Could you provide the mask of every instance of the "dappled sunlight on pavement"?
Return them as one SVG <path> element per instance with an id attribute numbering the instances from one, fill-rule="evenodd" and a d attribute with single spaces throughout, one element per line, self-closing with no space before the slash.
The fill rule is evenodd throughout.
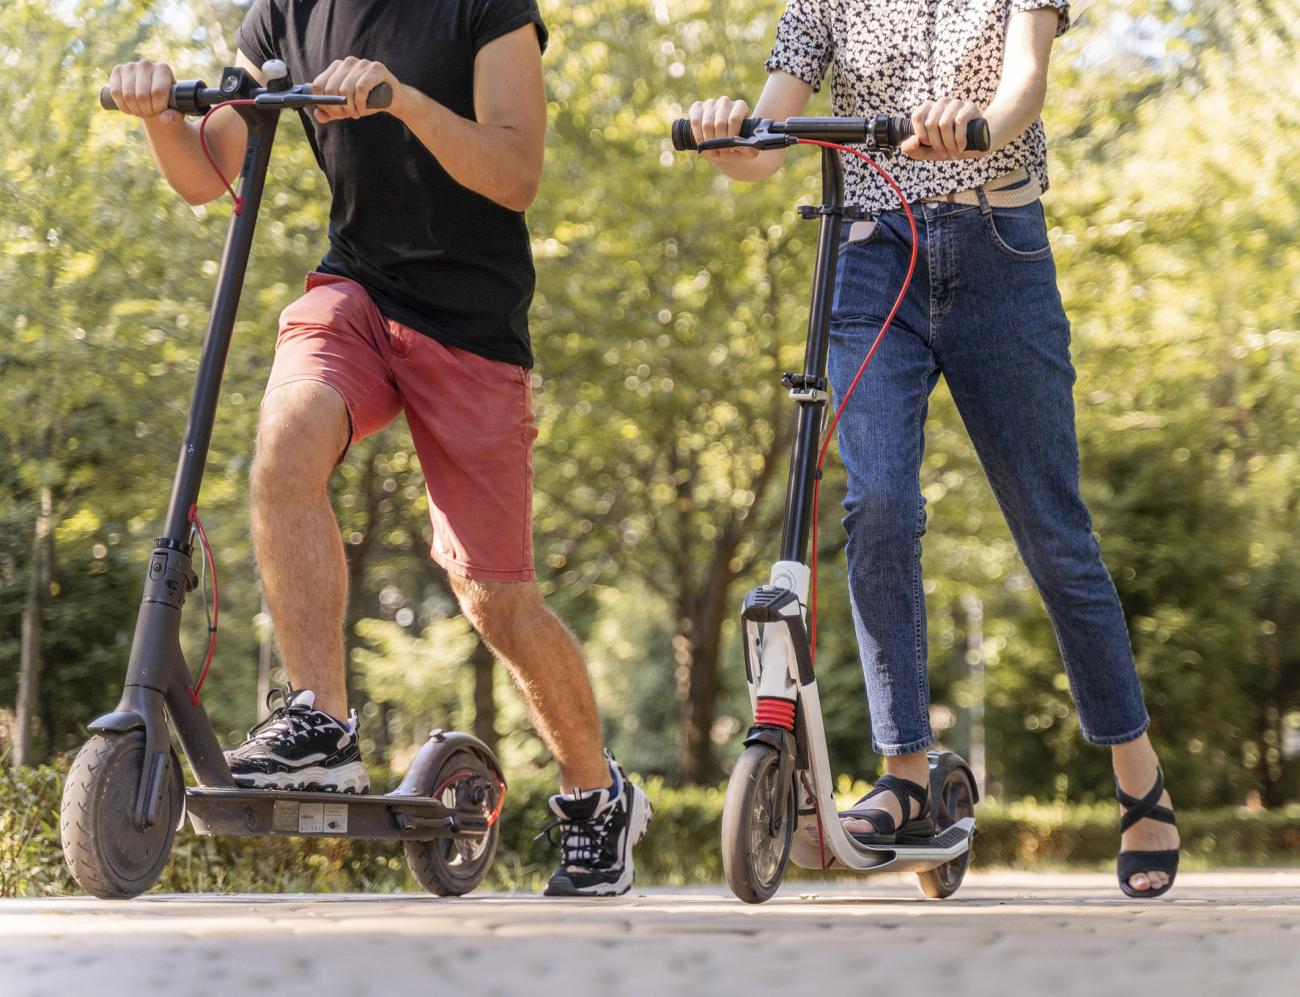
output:
<path id="1" fill-rule="evenodd" d="M 0 990 L 7 997 L 67 994 L 92 985 L 100 996 L 160 992 L 202 996 L 251 992 L 389 994 L 395 985 L 460 994 L 541 995 L 732 994 L 831 987 L 840 993 L 866 992 L 855 980 L 883 960 L 909 993 L 1088 994 L 1137 991 L 1140 985 L 1188 995 L 1294 993 L 1300 974 L 1300 871 L 1183 873 L 1168 898 L 1144 904 L 1123 898 L 1110 877 L 1097 874 L 972 873 L 958 895 L 949 901 L 923 901 L 909 877 L 882 877 L 847 883 L 792 885 L 761 908 L 742 905 L 719 888 L 636 891 L 618 900 L 577 902 L 498 894 L 448 900 L 417 895 L 151 896 L 128 903 L 69 898 L 0 901 Z"/>

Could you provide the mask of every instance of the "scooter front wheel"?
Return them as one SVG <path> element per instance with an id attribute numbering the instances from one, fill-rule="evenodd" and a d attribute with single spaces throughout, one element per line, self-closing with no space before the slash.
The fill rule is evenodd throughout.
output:
<path id="1" fill-rule="evenodd" d="M 485 834 L 475 837 L 447 837 L 430 840 L 405 841 L 404 850 L 409 870 L 423 889 L 440 896 L 461 896 L 475 889 L 488 874 L 497 849 L 500 828 L 494 817 Z M 487 815 L 499 814 L 503 789 L 486 761 L 476 752 L 467 749 L 454 751 L 435 773 L 432 797 L 453 811 L 468 811 Z"/>
<path id="2" fill-rule="evenodd" d="M 145 754 L 144 731 L 135 730 L 124 733 L 98 733 L 83 745 L 69 770 L 61 803 L 61 836 L 65 856 L 75 881 L 89 894 L 102 899 L 128 899 L 141 895 L 157 882 L 170 857 L 177 826 L 184 814 L 184 787 L 174 754 L 154 825 L 138 829 L 133 819 Z"/>
<path id="3" fill-rule="evenodd" d="M 796 820 L 796 802 L 793 779 L 786 786 L 779 785 L 780 756 L 777 750 L 766 744 L 753 744 L 745 748 L 730 776 L 722 818 L 722 851 L 724 871 L 730 888 L 739 899 L 749 903 L 760 903 L 769 899 L 780 885 L 789 857 Z"/>

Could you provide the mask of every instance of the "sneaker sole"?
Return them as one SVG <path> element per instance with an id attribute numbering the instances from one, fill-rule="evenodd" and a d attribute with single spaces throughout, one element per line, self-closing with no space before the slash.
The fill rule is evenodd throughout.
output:
<path id="1" fill-rule="evenodd" d="M 363 794 L 368 792 L 370 787 L 368 774 L 363 764 L 358 761 L 341 766 L 333 767 L 313 766 L 290 772 L 268 773 L 241 773 L 234 776 L 236 784 L 244 788 L 332 792 L 350 794 Z"/>
<path id="2" fill-rule="evenodd" d="M 617 881 L 585 889 L 574 888 L 566 891 L 552 891 L 548 888 L 543 895 L 553 897 L 610 897 L 621 896 L 629 891 L 635 879 L 635 873 L 632 850 L 645 837 L 653 815 L 653 806 L 644 790 L 629 781 L 627 785 L 632 789 L 628 831 L 628 841 L 623 873 Z"/>

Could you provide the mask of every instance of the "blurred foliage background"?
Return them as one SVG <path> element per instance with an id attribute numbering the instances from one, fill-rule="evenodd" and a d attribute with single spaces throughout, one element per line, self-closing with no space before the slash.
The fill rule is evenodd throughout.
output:
<path id="1" fill-rule="evenodd" d="M 1129 623 L 1167 776 L 1180 806 L 1275 808 L 1300 798 L 1300 149 L 1295 21 L 1269 2 L 1096 0 L 1056 46 L 1045 117 L 1053 151 L 1047 209 L 1074 340 L 1084 487 Z M 735 630 L 740 595 L 765 577 L 778 541 L 792 411 L 778 376 L 799 367 L 815 233 L 794 211 L 816 195 L 816 156 L 795 154 L 777 181 L 731 185 L 702 161 L 671 153 L 667 126 L 698 96 L 757 96 L 782 0 L 542 0 L 553 41 L 545 59 L 551 123 L 544 188 L 529 217 L 540 284 L 531 319 L 537 355 L 536 550 L 542 588 L 587 649 L 610 743 L 625 766 L 673 785 L 717 784 L 735 757 L 749 714 Z M 13 762 L 36 763 L 77 747 L 87 721 L 117 701 L 150 541 L 162 520 L 230 205 L 189 208 L 157 177 L 138 125 L 98 110 L 95 95 L 114 63 L 143 56 L 169 61 L 179 78 L 217 78 L 245 5 L 228 0 L 158 3 L 128 0 L 8 0 L 0 13 L 0 601 L 0 736 Z M 932 407 L 923 484 L 932 515 L 925 546 L 935 718 L 948 747 L 971 750 L 973 712 L 981 712 L 991 794 L 1062 804 L 1108 798 L 1112 786 L 1107 753 L 1083 745 L 1049 625 L 942 385 Z M 497 746 L 511 775 L 547 779 L 549 762 L 501 668 L 457 615 L 444 578 L 427 557 L 429 530 L 422 479 L 402 424 L 353 448 L 333 490 L 349 556 L 348 681 L 374 764 L 398 770 L 432 724 L 472 729 Z M 255 421 L 280 312 L 324 250 L 328 192 L 295 121 L 280 130 L 201 501 L 222 574 L 222 630 L 205 700 L 223 738 L 239 740 L 279 671 L 251 557 L 245 499 Z M 823 502 L 819 675 L 836 770 L 863 778 L 876 771 L 844 585 L 836 467 Z M 189 613 L 188 651 L 201 658 L 201 612 Z M 28 706 L 17 709 L 24 664 Z"/>

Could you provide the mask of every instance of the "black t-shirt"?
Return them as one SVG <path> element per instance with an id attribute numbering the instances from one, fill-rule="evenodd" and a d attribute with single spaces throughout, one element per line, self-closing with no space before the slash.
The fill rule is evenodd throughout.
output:
<path id="1" fill-rule="evenodd" d="M 332 190 L 328 251 L 319 268 L 357 281 L 368 290 L 382 313 L 439 341 L 496 360 L 532 367 L 527 318 L 535 277 L 524 216 L 458 184 L 402 122 L 385 113 L 320 125 L 304 112 L 304 129 Z M 547 34 L 534 0 L 255 0 L 236 35 L 237 47 L 258 66 L 273 57 L 285 61 L 292 82 L 310 82 L 334 60 L 352 56 L 381 61 L 400 82 L 413 86 L 457 114 L 473 120 L 473 66 L 478 51 L 491 40 L 532 23 L 544 50 Z"/>

